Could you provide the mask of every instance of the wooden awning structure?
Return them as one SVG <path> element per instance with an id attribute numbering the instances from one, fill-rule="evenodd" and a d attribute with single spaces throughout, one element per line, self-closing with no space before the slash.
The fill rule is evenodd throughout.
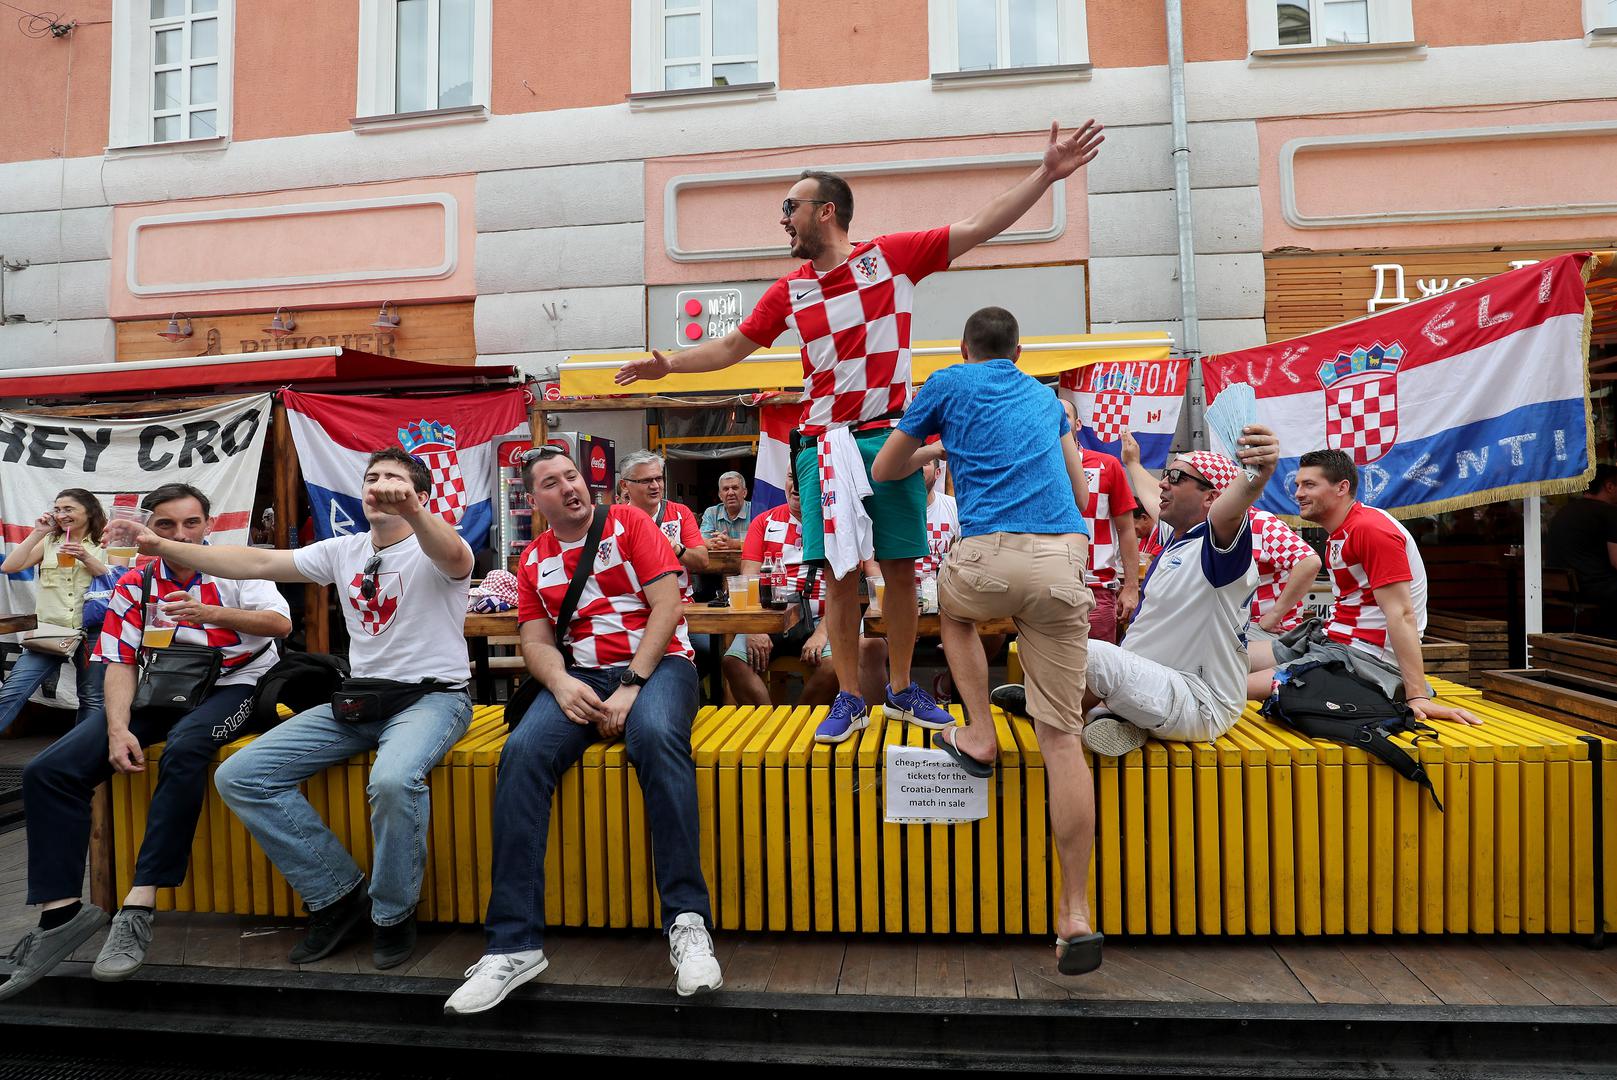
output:
<path id="1" fill-rule="evenodd" d="M 733 393 L 766 390 L 802 390 L 802 365 L 797 347 L 762 349 L 736 365 L 715 372 L 677 374 L 653 383 L 641 382 L 626 387 L 615 384 L 612 378 L 623 364 L 650 356 L 646 351 L 572 354 L 560 365 L 560 392 L 564 398 L 591 397 L 633 397 L 650 393 L 658 395 Z M 1024 337 L 1018 367 L 1038 378 L 1100 362 L 1142 362 L 1167 359 L 1174 344 L 1170 335 L 1162 330 L 1130 333 Z M 924 341 L 912 346 L 912 378 L 917 386 L 938 369 L 962 361 L 958 341 Z"/>

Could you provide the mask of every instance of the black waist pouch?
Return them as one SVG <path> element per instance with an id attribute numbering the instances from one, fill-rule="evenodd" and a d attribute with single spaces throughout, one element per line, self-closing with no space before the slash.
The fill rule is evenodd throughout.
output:
<path id="1" fill-rule="evenodd" d="M 389 719 L 413 705 L 429 693 L 454 689 L 454 685 L 433 680 L 406 682 L 383 679 L 349 678 L 343 680 L 340 691 L 332 698 L 333 717 L 338 720 L 350 723 L 365 723 Z"/>

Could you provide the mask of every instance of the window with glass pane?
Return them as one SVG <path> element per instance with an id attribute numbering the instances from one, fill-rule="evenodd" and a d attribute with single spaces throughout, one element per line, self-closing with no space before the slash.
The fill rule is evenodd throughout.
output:
<path id="1" fill-rule="evenodd" d="M 661 88 L 671 90 L 711 86 L 731 86 L 759 82 L 758 0 L 661 0 L 659 44 L 661 49 L 662 75 Z"/>
<path id="2" fill-rule="evenodd" d="M 1369 0 L 1277 0 L 1277 40 L 1279 45 L 1315 45 L 1362 44 L 1371 42 Z"/>
<path id="3" fill-rule="evenodd" d="M 475 35 L 474 0 L 396 0 L 394 112 L 410 112 L 473 105 L 473 58 Z"/>
<path id="4" fill-rule="evenodd" d="M 962 71 L 988 70 L 1060 64 L 1060 0 L 956 0 L 957 67 Z"/>
<path id="5" fill-rule="evenodd" d="M 149 0 L 152 68 L 151 139 L 156 142 L 217 137 L 220 90 L 220 21 L 218 17 L 218 0 Z"/>

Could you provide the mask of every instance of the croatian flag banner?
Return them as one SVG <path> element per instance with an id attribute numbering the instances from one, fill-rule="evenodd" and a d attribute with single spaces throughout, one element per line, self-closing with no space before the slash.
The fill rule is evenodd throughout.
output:
<path id="1" fill-rule="evenodd" d="M 759 406 L 760 439 L 751 498 L 754 517 L 785 502 L 786 477 L 791 467 L 789 449 L 791 432 L 800 426 L 804 408 L 802 403 L 788 404 L 767 404 Z"/>
<path id="2" fill-rule="evenodd" d="M 529 433 L 523 389 L 512 389 L 456 396 L 395 398 L 318 395 L 286 391 L 282 394 L 311 505 L 317 539 L 369 531 L 362 504 L 363 476 L 368 455 L 385 447 L 400 447 L 427 465 L 433 479 L 428 508 L 452 523 L 474 551 L 486 546 L 494 511 L 496 442 L 509 437 L 526 438 Z"/>
<path id="3" fill-rule="evenodd" d="M 1360 472 L 1359 499 L 1406 516 L 1581 488 L 1589 465 L 1590 423 L 1587 395 L 1588 309 L 1584 278 L 1588 253 L 1559 256 L 1381 314 L 1313 334 L 1204 360 L 1204 379 L 1209 403 L 1230 383 L 1245 382 L 1256 388 L 1258 421 L 1278 433 L 1282 460 L 1258 505 L 1277 514 L 1296 514 L 1295 476 L 1302 453 L 1329 447 L 1350 453 Z"/>
<path id="4" fill-rule="evenodd" d="M 1163 469 L 1178 425 L 1189 372 L 1189 359 L 1173 358 L 1155 361 L 1137 362 L 1102 361 L 1061 373 L 1058 394 L 1074 403 L 1082 428 L 1079 442 L 1085 447 L 1121 458 L 1121 438 L 1124 430 L 1133 434 L 1140 447 L 1142 464 L 1149 469 Z"/>

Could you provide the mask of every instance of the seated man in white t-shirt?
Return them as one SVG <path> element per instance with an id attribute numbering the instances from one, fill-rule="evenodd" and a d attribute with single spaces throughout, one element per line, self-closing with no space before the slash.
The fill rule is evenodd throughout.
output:
<path id="1" fill-rule="evenodd" d="M 830 660 L 831 648 L 824 618 L 825 584 L 823 572 L 814 569 L 812 586 L 807 582 L 812 568 L 803 562 L 799 498 L 794 471 L 788 471 L 786 479 L 787 502 L 754 517 L 742 544 L 742 576 L 757 576 L 766 558 L 778 558 L 785 567 L 789 590 L 803 593 L 806 587 L 815 627 L 800 649 L 800 657 L 809 669 L 797 705 L 808 706 L 830 705 L 837 691 L 836 671 Z M 781 643 L 781 635 L 738 634 L 723 658 L 723 674 L 737 705 L 765 706 L 789 702 L 772 702 L 766 681 L 771 661 Z M 867 700 L 884 690 L 888 647 L 884 638 L 860 637 L 860 683 Z"/>
<path id="2" fill-rule="evenodd" d="M 1245 704 L 1248 660 L 1243 630 L 1248 620 L 1248 602 L 1258 579 L 1248 510 L 1261 494 L 1278 461 L 1278 441 L 1268 428 L 1251 424 L 1241 437 L 1240 461 L 1257 472 L 1250 480 L 1234 460 L 1210 451 L 1195 451 L 1171 456 L 1159 486 L 1159 520 L 1173 531 L 1145 579 L 1141 602 L 1122 645 L 1090 641 L 1082 741 L 1095 754 L 1117 758 L 1139 748 L 1149 739 L 1195 742 L 1215 740 L 1235 724 Z M 1022 688 L 1012 685 L 995 689 L 994 703 L 1015 712 L 1024 707 Z"/>
<path id="3" fill-rule="evenodd" d="M 292 551 L 212 546 L 186 556 L 198 569 L 216 576 L 335 585 L 349 635 L 352 677 L 374 685 L 346 687 L 333 701 L 299 713 L 226 760 L 215 773 L 215 787 L 311 911 L 308 933 L 289 955 L 291 963 L 311 963 L 338 949 L 368 916 L 374 927 L 373 960 L 377 968 L 393 968 L 408 958 L 416 943 L 415 911 L 424 873 L 430 800 L 425 778 L 468 727 L 471 714 L 463 627 L 473 560 L 471 549 L 446 519 L 426 509 L 433 482 L 428 467 L 396 446 L 371 454 L 363 478 L 363 505 L 370 532 L 336 537 Z M 367 787 L 375 849 L 368 894 L 364 873 L 298 789 L 301 782 L 368 749 L 377 751 Z M 142 552 L 167 556 L 172 545 L 141 529 L 137 539 Z"/>
<path id="4" fill-rule="evenodd" d="M 563 775 L 597 739 L 621 737 L 643 794 L 663 926 L 680 996 L 717 990 L 723 979 L 711 942 L 709 889 L 701 869 L 698 796 L 690 736 L 699 701 L 699 685 L 676 576 L 680 564 L 650 516 L 634 506 L 609 507 L 597 550 L 571 614 L 563 611 L 596 511 L 576 466 L 565 454 L 543 446 L 523 457 L 530 503 L 551 525 L 520 556 L 518 613 L 522 651 L 530 676 L 542 686 L 501 750 L 493 816 L 492 883 L 485 919 L 486 949 L 443 1008 L 456 1016 L 492 1010 L 514 989 L 545 971 L 545 865 L 552 794 Z"/>
<path id="5" fill-rule="evenodd" d="M 1407 530 L 1386 512 L 1356 501 L 1358 474 L 1351 457 L 1339 450 L 1318 450 L 1301 455 L 1295 491 L 1301 517 L 1329 531 L 1326 563 L 1332 579 L 1333 607 L 1329 623 L 1300 640 L 1253 641 L 1251 658 L 1254 685 L 1273 679 L 1276 663 L 1282 666 L 1305 659 L 1342 659 L 1394 699 L 1401 695 L 1418 719 L 1438 719 L 1470 724 L 1481 724 L 1468 710 L 1436 704 L 1426 681 L 1420 644 L 1426 623 L 1427 578 L 1417 546 Z"/>

